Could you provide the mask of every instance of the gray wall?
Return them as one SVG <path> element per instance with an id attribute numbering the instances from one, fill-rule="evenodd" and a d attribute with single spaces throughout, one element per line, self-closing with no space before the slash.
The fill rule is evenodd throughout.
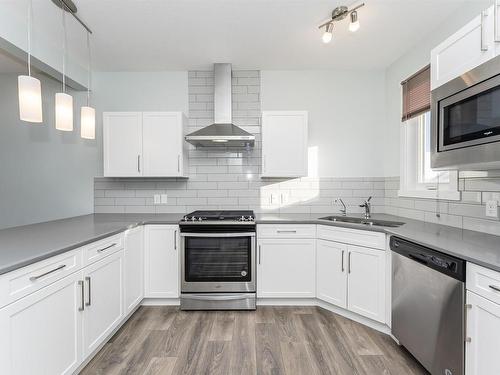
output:
<path id="1" fill-rule="evenodd" d="M 75 130 L 70 133 L 58 132 L 54 126 L 54 94 L 61 89 L 60 83 L 41 75 L 43 100 L 43 124 L 32 124 L 19 121 L 17 90 L 17 74 L 0 74 L 0 198 L 0 228 L 4 228 L 91 213 L 93 212 L 93 179 L 96 174 L 98 162 L 97 141 L 80 139 L 79 109 L 85 102 L 83 93 L 70 93 L 74 95 L 74 108 Z"/>

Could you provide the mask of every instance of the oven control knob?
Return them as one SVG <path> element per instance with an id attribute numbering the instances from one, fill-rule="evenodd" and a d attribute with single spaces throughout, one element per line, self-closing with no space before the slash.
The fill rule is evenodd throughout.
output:
<path id="1" fill-rule="evenodd" d="M 242 272 L 241 270 L 241 276 L 245 277 L 247 275 L 247 271 L 243 270 Z"/>
<path id="2" fill-rule="evenodd" d="M 198 221 L 202 221 L 202 218 L 200 217 L 199 216 Z"/>
<path id="3" fill-rule="evenodd" d="M 255 219 L 251 216 L 249 216 L 249 221 L 253 221 Z"/>
<path id="4" fill-rule="evenodd" d="M 240 216 L 242 217 L 238 220 L 241 221 L 246 221 L 246 220 L 245 216 Z"/>
<path id="5" fill-rule="evenodd" d="M 197 219 L 193 216 L 191 219 L 192 222 L 193 220 L 193 222 Z"/>

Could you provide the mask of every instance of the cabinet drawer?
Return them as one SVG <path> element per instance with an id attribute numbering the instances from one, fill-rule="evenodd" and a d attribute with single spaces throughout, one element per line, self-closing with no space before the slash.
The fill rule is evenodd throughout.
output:
<path id="1" fill-rule="evenodd" d="M 329 226 L 319 225 L 317 230 L 319 239 L 327 240 L 373 248 L 385 250 L 386 240 L 386 236 L 384 233 L 361 230 Z"/>
<path id="2" fill-rule="evenodd" d="M 466 287 L 467 289 L 496 303 L 500 304 L 500 272 L 495 271 L 472 263 L 467 263 L 466 280 Z"/>
<path id="3" fill-rule="evenodd" d="M 0 307 L 7 305 L 52 283 L 82 268 L 82 260 L 81 249 L 77 249 L 50 258 L 8 273 L 0 276 Z"/>
<path id="4" fill-rule="evenodd" d="M 99 260 L 119 250 L 123 249 L 124 243 L 123 233 L 121 234 L 109 237 L 86 246 L 83 249 L 83 265 L 86 266 Z"/>
<path id="5" fill-rule="evenodd" d="M 271 224 L 273 225 L 258 225 L 257 228 L 258 237 L 261 238 L 316 238 L 316 225 L 299 225 L 287 224 L 277 225 Z"/>

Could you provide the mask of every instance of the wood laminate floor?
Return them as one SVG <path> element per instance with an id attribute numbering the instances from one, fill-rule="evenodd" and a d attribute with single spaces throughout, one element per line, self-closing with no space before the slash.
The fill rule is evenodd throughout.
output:
<path id="1" fill-rule="evenodd" d="M 329 374 L 396 375 L 428 374 L 405 350 L 401 348 L 388 336 L 318 307 L 259 307 L 255 312 L 186 312 L 174 307 L 141 307 L 92 360 L 81 373 L 85 375 L 98 374 L 159 374 L 163 375 L 178 374 L 219 374 L 242 375 L 252 374 L 323 375 Z"/>

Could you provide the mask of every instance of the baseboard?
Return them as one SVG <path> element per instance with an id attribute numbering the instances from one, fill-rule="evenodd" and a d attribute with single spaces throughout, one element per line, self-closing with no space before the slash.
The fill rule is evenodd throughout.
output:
<path id="1" fill-rule="evenodd" d="M 391 331 L 387 325 L 362 316 L 320 300 L 315 298 L 257 298 L 257 306 L 317 306 L 352 320 L 386 334 L 390 335 Z"/>
<path id="2" fill-rule="evenodd" d="M 141 303 L 141 305 L 146 306 L 179 306 L 180 304 L 180 299 L 178 298 L 144 298 Z"/>

